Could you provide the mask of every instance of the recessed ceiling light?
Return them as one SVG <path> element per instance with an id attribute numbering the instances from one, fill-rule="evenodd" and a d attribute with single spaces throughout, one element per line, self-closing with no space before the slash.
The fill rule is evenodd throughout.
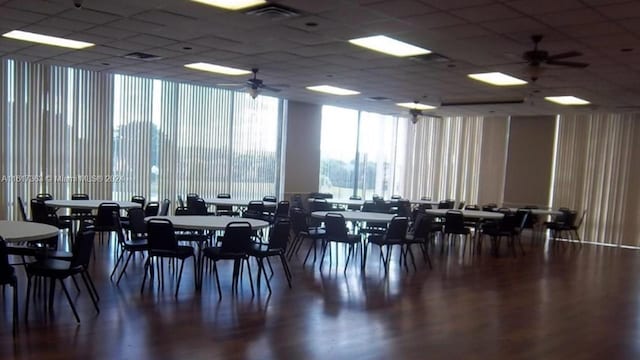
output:
<path id="1" fill-rule="evenodd" d="M 423 104 L 415 102 L 408 102 L 404 103 L 397 103 L 396 105 L 407 108 L 411 109 L 422 110 L 426 110 L 435 109 L 436 107 L 431 105 Z"/>
<path id="2" fill-rule="evenodd" d="M 49 45 L 62 47 L 76 49 L 81 49 L 89 47 L 96 45 L 88 42 L 79 41 L 41 34 L 17 30 L 13 30 L 2 35 L 3 37 Z"/>
<path id="3" fill-rule="evenodd" d="M 376 51 L 395 56 L 402 57 L 428 54 L 432 51 L 422 48 L 382 35 L 373 36 L 353 39 L 349 40 L 350 43 Z"/>
<path id="4" fill-rule="evenodd" d="M 550 97 L 545 97 L 546 100 L 552 102 L 563 105 L 585 105 L 590 104 L 590 102 L 586 100 L 573 96 L 548 96 Z"/>
<path id="5" fill-rule="evenodd" d="M 266 0 L 192 0 L 192 1 L 204 4 L 229 10 L 238 10 L 266 3 Z"/>
<path id="6" fill-rule="evenodd" d="M 192 69 L 210 72 L 227 75 L 244 75 L 251 74 L 251 71 L 229 67 L 207 63 L 201 62 L 194 63 L 183 65 L 186 67 Z"/>
<path id="7" fill-rule="evenodd" d="M 469 74 L 467 76 L 473 79 L 494 85 L 499 86 L 507 86 L 520 85 L 527 84 L 527 81 L 522 80 L 506 74 L 499 72 L 491 72 L 487 73 L 483 73 Z"/>
<path id="8" fill-rule="evenodd" d="M 335 95 L 355 95 L 360 94 L 360 92 L 352 90 L 342 88 L 328 85 L 319 85 L 315 86 L 311 86 L 305 87 L 309 90 L 327 93 Z"/>

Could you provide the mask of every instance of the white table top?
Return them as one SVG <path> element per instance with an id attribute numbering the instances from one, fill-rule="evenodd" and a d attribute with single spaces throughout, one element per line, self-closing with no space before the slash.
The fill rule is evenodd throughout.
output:
<path id="1" fill-rule="evenodd" d="M 505 216 L 501 213 L 497 212 L 493 212 L 474 210 L 457 210 L 462 212 L 463 216 L 467 218 L 486 219 L 500 219 Z M 453 209 L 428 209 L 424 212 L 439 216 L 445 216 L 448 211 Z"/>
<path id="2" fill-rule="evenodd" d="M 146 217 L 144 221 L 148 221 L 151 219 L 167 219 L 173 223 L 174 227 L 184 229 L 196 229 L 219 230 L 224 230 L 229 223 L 234 222 L 248 222 L 253 229 L 269 228 L 269 223 L 265 221 L 256 219 L 225 216 L 189 216 L 160 216 Z"/>
<path id="3" fill-rule="evenodd" d="M 134 208 L 142 206 L 138 203 L 126 201 L 100 200 L 49 200 L 44 202 L 47 206 L 61 208 L 91 209 L 96 209 L 103 203 L 117 203 L 121 209 L 127 209 Z"/>
<path id="4" fill-rule="evenodd" d="M 243 207 L 247 207 L 250 201 L 262 201 L 260 200 L 251 200 L 220 198 L 204 198 L 205 203 L 208 205 L 236 206 Z M 264 201 L 264 207 L 274 207 L 278 204 L 275 202 Z"/>
<path id="5" fill-rule="evenodd" d="M 346 221 L 354 221 L 377 222 L 384 222 L 389 223 L 396 214 L 390 214 L 370 212 L 350 211 L 316 211 L 311 214 L 312 218 L 324 219 L 327 213 L 337 213 L 342 214 Z"/>
<path id="6" fill-rule="evenodd" d="M 351 206 L 361 206 L 363 205 L 365 201 L 363 200 L 341 199 L 326 199 L 326 202 L 330 204 L 337 204 Z M 314 202 L 315 199 L 308 199 L 309 203 Z"/>
<path id="7" fill-rule="evenodd" d="M 545 209 L 524 209 L 523 207 L 523 210 L 527 210 L 531 212 L 531 214 L 538 215 L 559 215 L 563 213 L 557 210 Z M 511 211 L 515 212 L 520 209 L 516 208 L 510 208 Z"/>
<path id="8" fill-rule="evenodd" d="M 411 205 L 412 204 L 419 205 L 438 205 L 439 203 L 439 201 L 429 200 L 410 200 Z"/>
<path id="9" fill-rule="evenodd" d="M 32 222 L 16 221 L 10 221 L 0 220 L 0 236 L 7 242 L 35 241 L 54 237 L 58 236 L 59 229 L 50 225 Z"/>

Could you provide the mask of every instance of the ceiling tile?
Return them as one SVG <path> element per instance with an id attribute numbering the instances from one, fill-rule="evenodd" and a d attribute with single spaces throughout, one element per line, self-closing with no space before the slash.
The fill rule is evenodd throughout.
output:
<path id="1" fill-rule="evenodd" d="M 635 18 L 640 17 L 640 2 L 637 1 L 624 2 L 626 3 L 615 4 L 604 6 L 600 6 L 596 7 L 597 11 L 598 11 L 607 17 L 613 19 L 618 19 Z"/>
<path id="2" fill-rule="evenodd" d="M 455 10 L 455 15 L 471 22 L 482 22 L 502 19 L 515 18 L 519 17 L 521 14 L 501 4 L 494 4 L 492 5 L 485 5 Z"/>
<path id="3" fill-rule="evenodd" d="M 528 0 L 519 0 L 515 1 L 509 1 L 506 5 L 526 14 L 530 14 L 532 15 L 549 13 L 582 8 L 583 4 L 578 0 L 538 0 L 534 1 Z"/>

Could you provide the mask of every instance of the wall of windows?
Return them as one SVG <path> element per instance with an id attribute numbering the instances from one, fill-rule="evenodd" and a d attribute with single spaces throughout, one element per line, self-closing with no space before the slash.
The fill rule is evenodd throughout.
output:
<path id="1" fill-rule="evenodd" d="M 320 191 L 331 193 L 337 198 L 347 198 L 353 195 L 369 198 L 374 194 L 388 198 L 395 194 L 402 194 L 404 153 L 407 120 L 396 117 L 330 106 L 323 106 L 322 113 Z"/>
<path id="2" fill-rule="evenodd" d="M 0 165 L 0 218 L 17 219 L 18 215 L 16 198 L 20 196 L 26 203 L 38 193 L 51 193 L 55 198 L 69 199 L 73 193 L 87 193 L 91 198 L 123 200 L 135 195 L 142 195 L 153 200 L 167 198 L 175 202 L 177 194 L 193 192 L 212 197 L 221 192 L 228 192 L 239 198 L 261 198 L 265 195 L 278 195 L 283 122 L 282 116 L 283 100 L 262 95 L 254 100 L 244 93 L 180 83 L 129 76 L 93 72 L 72 68 L 22 62 L 6 59 L 1 61 L 0 94 L 0 150 L 3 161 Z"/>

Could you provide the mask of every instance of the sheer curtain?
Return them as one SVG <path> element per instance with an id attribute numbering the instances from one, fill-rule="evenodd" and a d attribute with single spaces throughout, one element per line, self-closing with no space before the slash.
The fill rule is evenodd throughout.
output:
<path id="1" fill-rule="evenodd" d="M 95 198 L 109 198 L 111 193 L 111 138 L 112 134 L 111 119 L 111 108 L 112 76 L 75 69 L 39 64 L 33 64 L 5 59 L 2 63 L 2 84 L 1 117 L 2 155 L 4 160 L 0 185 L 0 199 L 5 206 L 0 211 L 1 218 L 18 219 L 16 199 L 19 195 L 26 203 L 39 192 L 49 192 L 56 198 L 67 198 L 74 192 L 84 192 Z"/>
<path id="2" fill-rule="evenodd" d="M 406 169 L 404 191 L 407 198 L 417 199 L 426 196 L 435 200 L 452 199 L 468 203 L 477 203 L 479 182 L 483 117 L 456 116 L 440 118 L 429 117 L 418 121 L 415 125 L 407 129 Z"/>
<path id="3" fill-rule="evenodd" d="M 638 246 L 640 241 L 638 234 L 637 222 L 640 217 L 637 186 L 640 175 L 637 165 L 637 158 L 634 154 L 640 145 L 640 138 L 637 123 L 640 117 L 636 115 L 606 114 L 591 114 L 587 115 L 561 115 L 558 119 L 555 170 L 551 207 L 566 207 L 577 210 L 579 217 L 585 209 L 587 213 L 580 233 L 584 240 L 609 244 Z"/>

